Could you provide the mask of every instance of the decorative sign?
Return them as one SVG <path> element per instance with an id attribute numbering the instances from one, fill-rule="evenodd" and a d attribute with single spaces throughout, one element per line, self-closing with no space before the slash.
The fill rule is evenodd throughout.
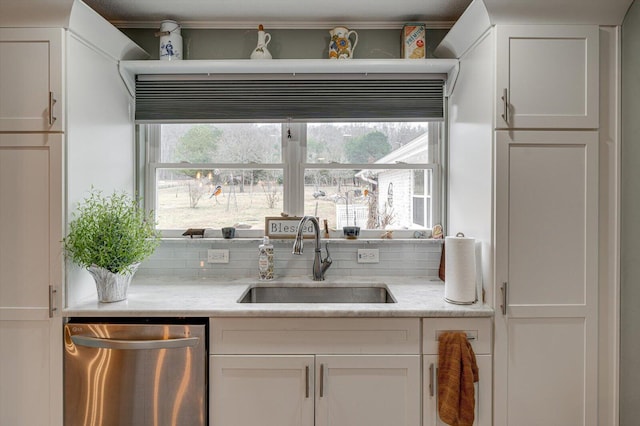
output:
<path id="1" fill-rule="evenodd" d="M 298 231 L 298 227 L 301 217 L 265 217 L 265 236 L 272 238 L 295 238 Z M 303 232 L 304 238 L 313 238 L 315 234 L 312 223 L 307 220 Z"/>

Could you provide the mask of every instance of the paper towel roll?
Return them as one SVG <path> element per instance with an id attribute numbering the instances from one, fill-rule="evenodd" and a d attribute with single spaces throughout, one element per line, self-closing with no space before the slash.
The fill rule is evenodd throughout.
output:
<path id="1" fill-rule="evenodd" d="M 476 264 L 475 239 L 469 237 L 458 236 L 454 237 L 445 237 L 445 300 L 452 303 L 459 304 L 470 304 L 476 302 Z"/>

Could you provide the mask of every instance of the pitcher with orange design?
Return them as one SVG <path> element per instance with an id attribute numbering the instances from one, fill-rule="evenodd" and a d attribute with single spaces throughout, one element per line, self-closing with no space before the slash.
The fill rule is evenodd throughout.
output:
<path id="1" fill-rule="evenodd" d="M 358 41 L 358 34 L 354 31 L 344 27 L 336 27 L 329 31 L 331 36 L 329 44 L 329 59 L 351 59 Z M 351 38 L 352 34 L 354 37 L 352 44 Z"/>

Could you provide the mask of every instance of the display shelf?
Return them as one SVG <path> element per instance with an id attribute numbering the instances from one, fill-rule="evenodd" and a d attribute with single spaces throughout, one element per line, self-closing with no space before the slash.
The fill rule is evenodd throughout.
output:
<path id="1" fill-rule="evenodd" d="M 204 77 L 208 78 L 223 75 L 231 75 L 266 78 L 275 75 L 299 76 L 321 78 L 337 74 L 346 75 L 373 76 L 406 74 L 428 78 L 431 76 L 443 78 L 448 82 L 455 78 L 458 63 L 458 59 L 420 59 L 416 60 L 398 59 L 362 59 L 340 60 L 318 59 L 291 59 L 257 60 L 242 59 L 240 60 L 192 60 L 172 61 L 150 60 L 129 60 L 120 62 L 120 73 L 129 90 L 134 94 L 136 76 L 143 75 L 167 76 Z"/>

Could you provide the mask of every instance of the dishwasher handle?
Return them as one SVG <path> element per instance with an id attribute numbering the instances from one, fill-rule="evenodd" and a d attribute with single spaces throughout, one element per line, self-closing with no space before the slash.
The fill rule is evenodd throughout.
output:
<path id="1" fill-rule="evenodd" d="M 111 349 L 132 350 L 161 349 L 167 349 L 193 347 L 197 345 L 200 339 L 197 337 L 192 337 L 172 339 L 162 340 L 128 340 L 106 339 L 80 335 L 72 335 L 71 339 L 76 345 L 97 348 Z"/>

